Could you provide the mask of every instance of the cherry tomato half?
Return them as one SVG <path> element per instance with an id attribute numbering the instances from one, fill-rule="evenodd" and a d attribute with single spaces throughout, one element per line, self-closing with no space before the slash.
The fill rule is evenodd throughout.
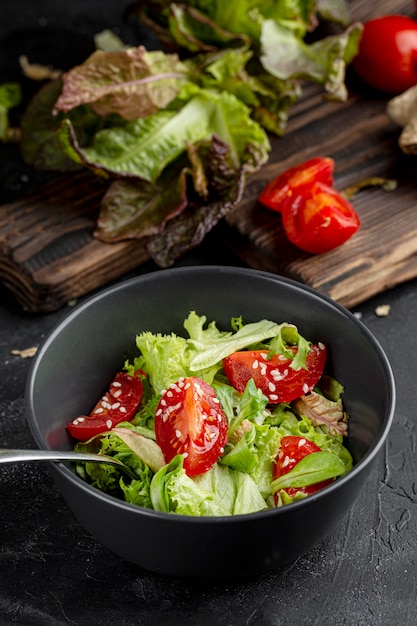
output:
<path id="1" fill-rule="evenodd" d="M 279 452 L 275 460 L 274 465 L 273 477 L 275 479 L 290 472 L 304 457 L 312 453 L 321 451 L 321 449 L 313 442 L 305 438 L 291 435 L 289 436 L 284 436 L 281 440 Z M 288 487 L 284 489 L 288 495 L 292 497 L 298 493 L 309 495 L 318 491 L 324 487 L 332 483 L 334 479 L 329 479 L 318 483 L 303 487 Z M 277 504 L 279 495 L 277 492 L 275 495 L 275 503 Z"/>
<path id="2" fill-rule="evenodd" d="M 222 454 L 227 440 L 227 433 L 228 425 L 226 417 L 212 387 L 204 381 L 196 377 L 188 377 L 180 380 L 171 385 L 162 395 L 157 407 L 155 415 L 155 427 L 156 441 L 160 447 L 167 463 L 178 454 L 182 454 L 184 458 L 183 466 L 188 476 L 194 476 L 204 473 L 209 470 Z"/>
<path id="3" fill-rule="evenodd" d="M 281 212 L 283 203 L 289 199 L 300 186 L 311 183 L 315 181 L 319 181 L 332 186 L 333 182 L 334 160 L 329 157 L 315 157 L 304 162 L 298 164 L 286 170 L 275 178 L 264 188 L 259 196 L 259 201 L 270 209 Z"/>
<path id="4" fill-rule="evenodd" d="M 241 351 L 233 353 L 223 360 L 223 368 L 227 377 L 234 388 L 242 393 L 251 377 L 256 385 L 268 399 L 271 404 L 277 404 L 283 402 L 289 402 L 311 391 L 322 375 L 326 359 L 326 347 L 322 344 L 313 344 L 306 358 L 306 369 L 296 370 L 290 367 L 291 360 L 282 355 L 274 355 L 271 359 L 266 359 L 268 352 L 264 350 Z M 294 354 L 298 348 L 294 347 Z"/>
<path id="5" fill-rule="evenodd" d="M 129 421 L 133 418 L 139 407 L 143 393 L 143 389 L 142 378 L 145 374 L 141 370 L 137 370 L 134 376 L 131 376 L 125 372 L 118 372 L 109 387 L 108 391 L 99 401 L 89 415 L 81 415 L 74 419 L 67 425 L 67 429 L 71 436 L 80 441 L 86 441 L 92 437 L 103 432 L 109 431 L 122 421 Z"/>
<path id="6" fill-rule="evenodd" d="M 386 93 L 398 94 L 417 84 L 417 21 L 401 15 L 387 15 L 365 22 L 359 48 L 358 54 L 354 59 L 352 64 L 359 77 L 372 87 Z"/>
<path id="7" fill-rule="evenodd" d="M 312 254 L 319 254 L 327 252 L 345 243 L 358 229 L 360 225 L 360 220 L 353 206 L 339 193 L 333 188 L 319 182 L 314 182 L 313 184 L 300 187 L 297 193 L 292 196 L 291 201 L 284 204 L 282 212 L 283 227 L 289 240 L 300 249 Z"/>

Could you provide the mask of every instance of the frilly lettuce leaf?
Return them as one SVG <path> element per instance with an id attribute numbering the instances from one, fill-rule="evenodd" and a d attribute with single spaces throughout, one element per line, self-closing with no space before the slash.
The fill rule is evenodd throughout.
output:
<path id="1" fill-rule="evenodd" d="M 159 511 L 169 512 L 186 515 L 201 516 L 221 516 L 246 514 L 266 509 L 267 505 L 260 493 L 255 483 L 249 475 L 235 471 L 227 467 L 216 464 L 208 472 L 193 478 L 188 477 L 183 468 L 183 457 L 179 454 L 171 462 L 156 473 L 152 481 L 150 490 L 153 508 Z"/>
<path id="2" fill-rule="evenodd" d="M 116 113 L 126 120 L 133 120 L 151 115 L 164 108 L 178 95 L 183 85 L 190 80 L 187 66 L 179 60 L 177 54 L 166 54 L 161 51 L 147 51 L 142 45 L 136 48 L 107 52 L 100 50 L 95 51 L 82 65 L 75 67 L 62 76 L 63 88 L 55 104 L 54 110 L 66 113 L 83 104 L 87 104 L 98 114 L 102 116 Z"/>
<path id="3" fill-rule="evenodd" d="M 209 139 L 216 133 L 228 146 L 231 159 L 237 171 L 244 163 L 247 171 L 254 171 L 267 161 L 270 144 L 265 133 L 257 123 L 250 119 L 247 108 L 231 94 L 202 90 L 193 97 L 178 111 L 165 110 L 149 116 L 99 131 L 95 135 L 91 145 L 85 148 L 81 147 L 69 121 L 63 125 L 61 136 L 62 145 L 71 158 L 105 176 L 112 175 L 141 178 L 146 181 L 155 182 L 165 167 L 172 162 L 186 150 L 186 145 Z"/>
<path id="4" fill-rule="evenodd" d="M 154 334 L 150 332 L 144 332 L 136 337 L 136 345 L 143 355 L 145 368 L 154 391 L 158 395 L 181 377 L 185 377 L 189 375 L 189 347 L 186 339 L 172 333 L 168 335 L 158 334 Z"/>

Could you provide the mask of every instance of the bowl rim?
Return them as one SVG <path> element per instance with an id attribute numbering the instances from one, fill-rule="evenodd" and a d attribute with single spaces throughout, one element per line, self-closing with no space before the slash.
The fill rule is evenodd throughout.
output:
<path id="1" fill-rule="evenodd" d="M 126 509 L 151 518 L 166 519 L 176 523 L 204 524 L 223 523 L 231 524 L 251 520 L 255 521 L 265 517 L 283 515 L 289 510 L 293 511 L 308 506 L 312 502 L 327 497 L 364 471 L 367 466 L 373 462 L 386 442 L 394 417 L 396 402 L 396 390 L 395 381 L 391 365 L 380 343 L 362 321 L 344 306 L 318 290 L 293 279 L 262 270 L 244 267 L 213 265 L 193 265 L 157 270 L 122 280 L 101 289 L 76 306 L 46 334 L 30 366 L 25 386 L 25 407 L 27 422 L 37 445 L 42 449 L 50 449 L 37 424 L 33 417 L 32 401 L 36 374 L 43 355 L 58 334 L 77 317 L 90 307 L 112 295 L 133 285 L 145 283 L 153 280 L 159 276 L 197 274 L 203 272 L 229 273 L 256 277 L 288 285 L 301 292 L 307 292 L 316 298 L 325 302 L 344 316 L 357 327 L 374 349 L 377 354 L 386 377 L 389 394 L 387 411 L 378 440 L 346 475 L 314 494 L 284 507 L 269 509 L 247 514 L 224 516 L 207 516 L 197 517 L 158 511 L 129 503 L 104 492 L 87 483 L 70 468 L 66 462 L 46 462 L 64 478 L 88 493 L 119 508 Z"/>

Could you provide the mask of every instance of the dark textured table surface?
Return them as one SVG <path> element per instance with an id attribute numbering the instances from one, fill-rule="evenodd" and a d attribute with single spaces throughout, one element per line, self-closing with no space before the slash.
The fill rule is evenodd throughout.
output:
<path id="1" fill-rule="evenodd" d="M 393 426 L 386 445 L 358 501 L 334 533 L 293 564 L 257 578 L 216 584 L 185 581 L 157 576 L 120 559 L 99 544 L 79 525 L 54 485 L 46 466 L 37 464 L 7 465 L 0 468 L 0 624 L 28 625 L 212 625 L 275 625 L 308 624 L 388 625 L 417 623 L 417 469 L 416 454 L 417 438 L 415 401 L 417 362 L 417 281 L 412 281 L 363 304 L 355 309 L 386 351 L 396 377 L 398 400 Z M 51 63 L 51 50 L 63 64 L 71 42 L 73 53 L 85 56 L 91 44 L 91 34 L 120 22 L 121 2 L 87 1 L 72 2 L 7 0 L 0 6 L 0 60 L 1 82 L 15 78 L 17 55 L 37 51 L 37 61 Z M 0 285 L 0 448 L 29 448 L 35 445 L 25 420 L 24 389 L 30 360 L 11 352 L 38 346 L 50 329 L 68 313 L 69 307 L 43 316 L 25 314 L 6 288 Z M 18 197 L 39 185 L 39 177 L 2 150 L 0 202 L 4 202 Z M 242 264 L 225 250 L 212 245 L 215 234 L 198 249 L 184 258 L 180 264 L 219 263 L 238 265 Z M 141 35 L 137 28 L 122 24 L 120 32 L 125 40 Z M 380 318 L 376 313 L 377 305 L 390 305 L 389 315 Z M 150 263 L 137 272 L 153 271 L 155 267 Z M 146 541 L 146 537 L 135 537 L 132 541 Z M 223 555 L 227 561 L 227 545 Z"/>

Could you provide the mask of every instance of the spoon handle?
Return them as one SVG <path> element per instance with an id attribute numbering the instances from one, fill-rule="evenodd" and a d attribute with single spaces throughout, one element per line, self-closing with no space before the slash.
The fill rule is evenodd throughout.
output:
<path id="1" fill-rule="evenodd" d="M 0 464 L 35 461 L 65 461 L 65 460 L 77 462 L 94 462 L 111 464 L 116 465 L 127 473 L 132 478 L 137 478 L 133 471 L 116 458 L 108 456 L 91 453 L 80 453 L 72 451 L 33 450 L 7 449 L 0 449 Z"/>

